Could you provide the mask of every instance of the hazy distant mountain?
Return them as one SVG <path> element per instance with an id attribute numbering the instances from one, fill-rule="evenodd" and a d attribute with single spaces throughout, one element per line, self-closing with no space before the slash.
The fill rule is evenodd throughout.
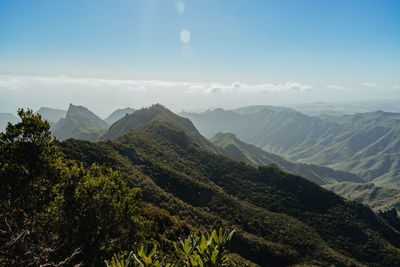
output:
<path id="1" fill-rule="evenodd" d="M 56 109 L 44 107 L 41 107 L 36 113 L 41 115 L 43 120 L 46 120 L 52 123 L 56 123 L 61 119 L 65 118 L 67 114 L 67 111 L 63 110 Z"/>
<path id="2" fill-rule="evenodd" d="M 373 112 L 378 110 L 382 110 L 386 112 L 400 112 L 400 99 L 389 99 L 387 100 L 381 100 L 359 101 L 346 102 L 338 103 L 316 102 L 312 103 L 300 104 L 291 105 L 291 107 L 305 114 L 310 115 L 316 116 L 333 115 L 339 115 L 361 113 L 369 112 Z"/>
<path id="3" fill-rule="evenodd" d="M 61 144 L 63 152 L 70 158 L 82 162 L 87 166 L 95 162 L 100 165 L 105 164 L 120 172 L 127 182 L 142 189 L 143 200 L 159 209 L 149 209 L 150 205 L 144 205 L 158 226 L 157 220 L 162 220 L 169 224 L 167 229 L 155 228 L 161 233 L 154 233 L 168 244 L 174 236 L 169 229 L 206 229 L 211 225 L 227 225 L 232 228 L 239 229 L 232 240 L 230 250 L 235 253 L 261 266 L 292 266 L 296 265 L 375 266 L 395 266 L 400 264 L 400 233 L 366 206 L 356 202 L 348 201 L 302 177 L 284 172 L 274 165 L 257 167 L 233 160 L 226 156 L 214 153 L 202 148 L 204 139 L 198 133 L 189 120 L 182 118 L 160 106 L 156 105 L 148 109 L 143 109 L 125 117 L 114 124 L 107 135 L 114 139 L 107 142 L 89 142 L 77 140 L 67 140 Z M 180 227 L 178 222 L 186 226 Z"/>
<path id="4" fill-rule="evenodd" d="M 14 115 L 11 113 L 0 113 L 0 132 L 2 132 L 4 131 L 6 126 L 7 126 L 8 122 L 15 123 L 19 121 L 19 118 Z"/>
<path id="5" fill-rule="evenodd" d="M 338 117 L 330 117 L 324 120 L 318 117 L 308 116 L 293 110 L 285 109 L 277 112 L 267 107 L 252 113 L 240 114 L 233 111 L 227 111 L 219 109 L 198 114 L 185 113 L 183 115 L 191 119 L 201 133 L 209 137 L 219 132 L 233 132 L 241 139 L 246 142 L 296 161 L 311 163 L 354 173 L 369 181 L 383 185 L 391 185 L 400 186 L 400 156 L 398 152 L 400 148 L 400 113 L 375 112 L 349 115 Z"/>
<path id="6" fill-rule="evenodd" d="M 128 107 L 127 108 L 119 109 L 116 110 L 112 113 L 105 119 L 104 120 L 110 125 L 111 125 L 128 114 L 134 113 L 135 109 Z"/>
<path id="7" fill-rule="evenodd" d="M 364 184 L 348 182 L 343 182 L 335 184 L 325 185 L 323 187 L 340 195 L 348 199 L 355 200 L 362 202 L 368 205 L 376 211 L 393 208 L 400 210 L 400 189 L 395 189 L 385 188 L 377 186 L 372 183 L 364 183 Z"/>
<path id="8" fill-rule="evenodd" d="M 77 106 L 70 104 L 69 108 L 66 115 L 65 119 L 61 119 L 52 129 L 52 133 L 60 140 L 64 140 L 70 138 L 80 139 L 84 140 L 95 141 L 103 134 L 107 131 L 108 124 L 92 112 L 86 108 L 82 106 Z"/>
<path id="9" fill-rule="evenodd" d="M 260 112 L 265 109 L 267 109 L 271 110 L 275 112 L 287 111 L 296 112 L 295 110 L 287 107 L 276 106 L 266 105 L 250 105 L 252 106 L 248 106 L 237 108 L 230 111 L 232 111 L 236 113 L 244 115 L 247 114 L 252 114 Z"/>
<path id="10" fill-rule="evenodd" d="M 295 163 L 288 161 L 277 155 L 269 153 L 255 146 L 241 142 L 233 133 L 219 133 L 209 140 L 214 144 L 220 148 L 222 153 L 228 155 L 234 159 L 243 161 L 256 166 L 265 165 L 272 163 L 276 163 L 280 169 L 285 171 L 303 176 L 321 185 L 347 181 L 362 183 L 363 179 L 354 174 L 341 171 L 336 171 L 330 168 L 318 166 L 313 164 Z"/>

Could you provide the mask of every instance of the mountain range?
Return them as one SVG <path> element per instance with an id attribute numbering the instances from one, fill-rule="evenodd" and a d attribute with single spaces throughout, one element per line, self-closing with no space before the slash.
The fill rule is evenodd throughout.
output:
<path id="1" fill-rule="evenodd" d="M 184 113 L 183 116 L 190 117 L 196 123 L 199 128 L 209 136 L 220 129 L 237 132 L 248 140 L 264 140 L 270 137 L 276 140 L 275 144 L 268 143 L 271 149 L 279 152 L 274 154 L 239 139 L 236 134 L 228 133 L 219 133 L 207 140 L 192 126 L 190 121 L 184 119 L 159 105 L 141 111 L 139 115 L 132 116 L 135 110 L 131 108 L 118 109 L 103 120 L 86 108 L 70 104 L 68 111 L 49 108 L 41 108 L 36 112 L 49 121 L 54 135 L 63 140 L 70 138 L 80 139 L 93 141 L 114 139 L 126 131 L 136 128 L 162 114 L 176 121 L 180 121 L 196 138 L 196 142 L 204 148 L 217 153 L 225 154 L 234 159 L 243 161 L 254 166 L 259 166 L 274 163 L 284 171 L 300 175 L 309 179 L 349 199 L 354 199 L 362 201 L 375 209 L 393 207 L 397 208 L 397 198 L 395 194 L 391 193 L 378 194 L 378 198 L 375 202 L 375 190 L 366 191 L 364 186 L 354 186 L 360 183 L 373 182 L 375 187 L 385 189 L 396 190 L 391 188 L 399 183 L 396 177 L 398 171 L 395 149 L 397 147 L 396 132 L 397 123 L 399 118 L 397 113 L 378 112 L 340 116 L 325 116 L 321 118 L 304 115 L 292 109 L 272 106 L 250 106 L 228 111 L 220 109 L 199 114 Z M 287 132 L 299 133 L 300 143 L 286 147 L 284 142 L 279 143 L 279 138 L 285 139 L 289 145 L 297 135 L 285 135 L 285 128 Z M 0 113 L 0 123 L 8 121 L 14 122 L 18 120 L 13 114 Z M 311 155 L 314 150 L 317 156 L 298 153 L 286 154 L 282 152 L 287 150 L 292 151 L 297 149 L 304 149 Z M 377 128 L 388 132 L 374 144 L 369 144 L 376 139 Z M 336 154 L 340 162 L 330 165 L 325 162 L 327 157 L 331 157 Z M 309 127 L 299 127 L 298 120 L 293 118 L 299 118 Z M 324 164 L 329 167 L 308 163 L 309 161 Z M 257 125 L 260 133 L 256 135 L 254 129 Z M 285 127 L 275 117 L 281 117 Z M 386 141 L 390 139 L 389 144 L 378 146 Z M 333 134 L 341 136 L 341 143 Z M 384 175 L 374 178 L 373 174 L 380 175 L 383 171 Z M 269 121 L 276 126 L 268 127 Z M 107 124 L 106 119 L 109 123 L 114 121 L 115 125 Z M 358 140 L 358 147 L 354 148 Z"/>
<path id="2" fill-rule="evenodd" d="M 245 143 L 240 140 L 233 133 L 218 133 L 209 140 L 219 148 L 221 153 L 227 155 L 236 160 L 242 161 L 257 166 L 267 165 L 272 163 L 276 164 L 281 169 L 288 172 L 303 176 L 321 185 L 328 184 L 332 184 L 345 181 L 352 182 L 362 183 L 365 181 L 356 175 L 342 171 L 336 171 L 330 168 L 318 166 L 317 165 L 291 162 L 278 155 L 267 152 L 255 146 Z"/>
<path id="3" fill-rule="evenodd" d="M 190 119 L 204 136 L 210 137 L 219 132 L 232 132 L 245 142 L 256 146 L 294 161 L 319 165 L 356 174 L 366 181 L 373 181 L 376 185 L 400 187 L 400 157 L 398 153 L 400 146 L 400 114 L 380 111 L 340 116 L 326 116 L 323 120 L 319 117 L 309 116 L 288 108 L 272 108 L 268 106 L 245 107 L 238 110 L 228 110 L 218 109 L 201 113 L 183 113 L 182 115 Z"/>
<path id="4" fill-rule="evenodd" d="M 240 257 L 261 266 L 283 266 L 301 264 L 309 265 L 364 266 L 391 266 L 400 265 L 400 230 L 367 207 L 357 202 L 346 200 L 303 177 L 282 171 L 275 164 L 255 167 L 220 154 L 221 150 L 202 136 L 190 121 L 175 114 L 159 105 L 139 110 L 123 118 L 112 126 L 104 136 L 107 141 L 95 142 L 71 139 L 61 143 L 62 150 L 68 157 L 88 166 L 93 163 L 104 164 L 118 170 L 130 185 L 142 188 L 143 200 L 161 211 L 154 215 L 156 220 L 168 221 L 170 228 L 182 227 L 205 229 L 211 225 L 224 225 L 238 230 L 229 249 Z M 159 229 L 161 235 L 168 239 L 168 229 Z"/>

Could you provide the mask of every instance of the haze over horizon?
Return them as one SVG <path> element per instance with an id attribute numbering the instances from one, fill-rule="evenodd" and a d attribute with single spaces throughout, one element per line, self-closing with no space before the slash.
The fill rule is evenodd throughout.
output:
<path id="1" fill-rule="evenodd" d="M 107 1 L 7 1 L 0 3 L 0 112 L 13 112 L 20 107 L 30 107 L 36 110 L 42 106 L 65 109 L 71 103 L 85 106 L 104 117 L 116 109 L 127 106 L 138 108 L 156 103 L 160 103 L 174 110 L 193 110 L 219 107 L 228 108 L 257 104 L 288 105 L 320 101 L 333 102 L 399 98 L 400 82 L 400 23 L 398 16 L 400 5 L 399 1 L 264 1 L 251 2 L 175 0 L 168 1 L 146 0 L 113 2 Z"/>

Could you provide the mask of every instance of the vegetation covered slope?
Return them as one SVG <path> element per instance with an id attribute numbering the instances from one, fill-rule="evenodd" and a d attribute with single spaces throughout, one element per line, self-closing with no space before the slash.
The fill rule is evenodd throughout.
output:
<path id="1" fill-rule="evenodd" d="M 319 118 L 305 115 L 290 109 L 274 110 L 267 107 L 263 109 L 257 109 L 255 113 L 239 113 L 218 109 L 200 114 L 193 114 L 185 113 L 184 115 L 192 120 L 202 133 L 211 136 L 218 132 L 234 132 L 238 137 L 246 142 L 297 161 L 311 163 L 354 173 L 367 180 L 382 185 L 400 186 L 400 157 L 398 153 L 400 146 L 400 114 L 379 111 L 375 112 L 350 115 L 323 120 Z"/>
<path id="2" fill-rule="evenodd" d="M 62 143 L 62 148 L 68 157 L 86 163 L 111 164 L 123 174 L 129 184 L 138 185 L 142 188 L 144 200 L 164 210 L 174 218 L 196 228 L 205 228 L 211 225 L 229 225 L 241 231 L 234 236 L 230 250 L 262 266 L 284 266 L 298 263 L 319 264 L 387 266 L 400 264 L 400 233 L 365 206 L 356 202 L 348 201 L 301 177 L 283 172 L 274 165 L 255 168 L 249 165 L 235 161 L 223 155 L 218 155 L 201 148 L 188 130 L 169 116 L 154 116 L 152 119 L 122 134 L 113 141 L 95 143 L 73 140 L 68 140 Z M 132 159 L 114 149 L 117 144 L 134 147 L 138 155 Z"/>
<path id="3" fill-rule="evenodd" d="M 69 108 L 66 115 L 65 119 L 61 119 L 52 129 L 52 133 L 60 140 L 65 140 L 69 138 L 73 138 L 85 140 L 96 141 L 101 135 L 105 133 L 109 125 L 92 112 L 86 108 L 82 106 L 77 106 L 70 104 Z"/>
<path id="4" fill-rule="evenodd" d="M 394 208 L 395 209 L 400 210 L 400 190 L 392 188 L 386 188 L 374 185 L 373 183 L 366 183 L 364 184 L 348 182 L 343 182 L 341 183 L 325 185 L 323 187 L 338 194 L 348 199 L 355 200 L 359 201 L 368 205 L 375 211 L 385 210 Z"/>
<path id="5" fill-rule="evenodd" d="M 291 162 L 278 155 L 269 153 L 255 146 L 245 143 L 240 140 L 232 133 L 218 133 L 210 139 L 212 143 L 220 148 L 222 153 L 229 156 L 234 159 L 241 160 L 254 166 L 265 165 L 273 163 L 277 164 L 279 168 L 285 171 L 306 177 L 312 181 L 321 185 L 348 181 L 361 183 L 365 181 L 356 175 L 341 171 L 336 171 L 330 168 L 318 166 L 317 165 Z"/>
<path id="6" fill-rule="evenodd" d="M 125 115 L 133 113 L 135 110 L 135 109 L 128 107 L 126 108 L 118 109 L 116 110 L 112 113 L 106 118 L 103 120 L 105 121 L 110 125 L 124 117 Z"/>
<path id="7" fill-rule="evenodd" d="M 126 116 L 115 123 L 108 129 L 107 133 L 102 136 L 101 140 L 110 140 L 115 139 L 122 134 L 132 129 L 134 129 L 154 119 L 163 117 L 164 118 L 168 118 L 173 121 L 174 121 L 189 132 L 191 136 L 195 138 L 196 143 L 202 147 L 214 151 L 218 149 L 201 135 L 190 120 L 179 116 L 175 114 L 161 105 L 157 104 L 149 108 L 145 108 L 137 111 L 131 114 Z"/>

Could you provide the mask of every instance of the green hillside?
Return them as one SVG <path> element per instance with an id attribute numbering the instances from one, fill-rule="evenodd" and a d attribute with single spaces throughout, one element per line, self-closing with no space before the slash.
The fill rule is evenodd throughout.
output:
<path id="1" fill-rule="evenodd" d="M 135 110 L 135 109 L 128 107 L 126 108 L 118 109 L 116 110 L 112 113 L 106 118 L 103 120 L 105 121 L 110 125 L 111 125 L 117 121 L 125 116 L 125 115 L 133 113 Z"/>
<path id="2" fill-rule="evenodd" d="M 94 162 L 111 166 L 120 172 L 130 185 L 142 187 L 144 201 L 165 210 L 165 214 L 191 227 L 207 229 L 211 225 L 226 225 L 239 230 L 232 241 L 230 250 L 247 259 L 262 266 L 283 266 L 297 264 L 307 264 L 349 266 L 349 265 L 392 266 L 400 264 L 400 233 L 365 206 L 356 202 L 348 201 L 302 177 L 283 172 L 274 165 L 255 168 L 245 163 L 241 163 L 224 156 L 213 153 L 197 143 L 198 137 L 192 135 L 194 130 L 187 120 L 171 114 L 159 105 L 127 115 L 135 126 L 129 129 L 114 129 L 118 134 L 110 141 L 94 143 L 85 141 L 67 140 L 61 144 L 63 152 L 70 158 L 88 165 Z M 171 239 L 176 237 L 162 232 L 164 238 Z M 155 113 L 159 114 L 146 119 L 142 117 Z"/>
<path id="3" fill-rule="evenodd" d="M 161 105 L 157 104 L 148 108 L 144 108 L 124 117 L 112 125 L 108 130 L 101 138 L 101 140 L 111 140 L 115 139 L 119 136 L 128 131 L 136 128 L 155 119 L 160 118 L 165 118 L 170 119 L 178 123 L 182 127 L 186 129 L 195 139 L 197 144 L 212 151 L 217 151 L 217 148 L 201 135 L 190 120 L 179 116 L 175 114 Z"/>
<path id="4" fill-rule="evenodd" d="M 218 109 L 199 114 L 193 114 L 185 113 L 184 116 L 192 120 L 200 132 L 210 137 L 218 132 L 232 132 L 245 142 L 255 145 L 267 151 L 281 155 L 296 161 L 315 164 L 354 173 L 368 181 L 387 186 L 400 186 L 400 159 L 398 153 L 400 146 L 400 113 L 389 113 L 380 111 L 335 117 L 328 117 L 324 119 L 305 115 L 290 109 L 274 110 L 266 106 L 263 110 L 259 108 L 253 113 L 240 113 Z"/>
<path id="5" fill-rule="evenodd" d="M 77 106 L 70 104 L 69 108 L 66 115 L 65 119 L 62 119 L 52 127 L 53 135 L 62 141 L 71 138 L 94 141 L 98 140 L 101 135 L 107 131 L 108 124 L 92 112 L 86 108 L 82 106 Z"/>
<path id="6" fill-rule="evenodd" d="M 277 155 L 266 152 L 266 151 L 252 145 L 244 143 L 233 134 L 229 133 L 219 133 L 210 139 L 210 141 L 221 149 L 221 153 L 229 156 L 234 159 L 243 161 L 256 166 L 274 163 L 281 169 L 288 172 L 306 177 L 312 181 L 321 185 L 348 181 L 361 183 L 365 181 L 356 175 L 341 171 L 336 171 L 332 169 L 311 164 L 295 163 L 285 160 L 284 158 Z"/>

